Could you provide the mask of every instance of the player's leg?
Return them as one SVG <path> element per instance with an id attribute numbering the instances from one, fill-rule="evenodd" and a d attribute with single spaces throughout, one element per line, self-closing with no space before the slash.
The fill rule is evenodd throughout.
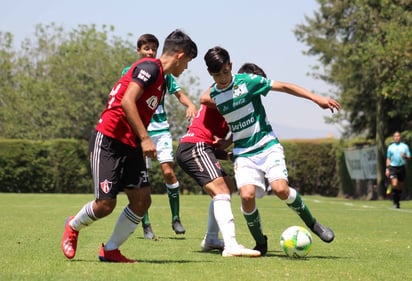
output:
<path id="1" fill-rule="evenodd" d="M 72 259 L 76 254 L 78 235 L 81 229 L 110 214 L 116 206 L 116 197 L 120 187 L 112 185 L 112 181 L 106 179 L 115 179 L 117 172 L 122 168 L 117 158 L 112 153 L 112 143 L 110 139 L 96 131 L 91 137 L 89 143 L 89 155 L 91 155 L 91 169 L 96 199 L 85 204 L 75 216 L 71 216 L 66 220 L 65 229 L 62 240 L 61 246 L 64 254 L 67 258 Z"/>
<path id="2" fill-rule="evenodd" d="M 205 191 L 212 197 L 213 203 L 213 214 L 219 227 L 221 233 L 224 241 L 224 250 L 221 255 L 225 257 L 238 256 L 259 256 L 262 254 L 258 251 L 248 249 L 238 244 L 236 239 L 234 218 L 231 206 L 231 197 L 229 188 L 225 182 L 230 180 L 221 176 L 222 172 L 216 168 L 220 165 L 214 165 L 218 160 L 215 159 L 213 155 L 203 155 L 200 161 L 208 161 L 208 163 L 203 166 L 208 170 L 209 173 L 219 175 L 218 177 L 207 183 L 204 187 Z"/>
<path id="3" fill-rule="evenodd" d="M 288 207 L 295 211 L 308 227 L 325 242 L 332 242 L 334 235 L 333 231 L 327 227 L 321 224 L 313 217 L 309 208 L 305 203 L 299 193 L 288 185 L 288 177 L 283 148 L 279 143 L 266 150 L 261 158 L 263 161 L 259 165 L 261 169 L 267 171 L 266 176 L 270 184 L 272 191 L 282 200 L 288 205 Z"/>
<path id="4" fill-rule="evenodd" d="M 127 152 L 127 157 L 124 162 L 121 177 L 121 182 L 123 182 L 125 186 L 124 191 L 128 198 L 128 203 L 119 216 L 113 231 L 107 243 L 102 245 L 99 252 L 99 258 L 101 261 L 112 262 L 136 262 L 136 260 L 126 258 L 120 253 L 119 248 L 133 233 L 142 219 L 144 214 L 150 206 L 151 202 L 150 190 L 148 174 L 140 145 L 137 149 L 129 149 Z"/>
<path id="5" fill-rule="evenodd" d="M 212 197 L 212 201 L 209 207 L 208 232 L 213 233 L 210 237 L 206 236 L 204 240 L 201 244 L 201 249 L 222 249 L 223 245 L 217 237 L 216 222 L 221 232 L 224 240 L 224 251 L 221 255 L 228 256 L 255 256 L 260 255 L 260 253 L 239 246 L 236 240 L 235 233 L 234 217 L 231 208 L 230 190 L 226 182 L 230 182 L 213 153 L 214 149 L 208 145 L 200 142 L 201 143 L 186 143 L 180 144 L 177 150 L 176 157 L 178 163 L 186 173 L 190 175 Z"/>
<path id="6" fill-rule="evenodd" d="M 166 132 L 152 137 L 156 144 L 157 154 L 157 158 L 160 164 L 168 195 L 169 203 L 172 219 L 172 228 L 176 234 L 185 234 L 185 229 L 181 223 L 180 212 L 180 185 L 176 177 L 173 169 L 174 161 L 173 145 L 172 138 L 170 132 Z"/>
<path id="7" fill-rule="evenodd" d="M 405 174 L 405 169 L 401 169 L 404 167 L 390 167 L 390 176 L 392 187 L 392 195 L 393 207 L 396 208 L 400 208 L 400 203 L 402 191 L 403 183 L 406 173 Z"/>
<path id="8" fill-rule="evenodd" d="M 152 239 L 157 240 L 156 236 L 155 235 L 151 226 L 151 221 L 150 223 L 149 214 L 147 210 L 144 215 L 142 221 L 142 225 L 144 237 L 146 239 Z M 149 158 L 147 157 L 145 158 L 146 162 L 146 168 L 148 169 L 152 168 L 151 167 L 152 160 Z"/>
<path id="9" fill-rule="evenodd" d="M 202 251 L 205 252 L 215 250 L 223 250 L 224 248 L 224 243 L 223 241 L 219 239 L 219 227 L 216 220 L 214 213 L 214 202 L 215 201 L 211 200 L 209 205 L 208 212 L 208 217 L 207 230 L 205 235 L 200 245 Z"/>
<path id="10" fill-rule="evenodd" d="M 255 199 L 256 197 L 256 188 L 264 188 L 265 184 L 264 174 L 259 170 L 251 159 L 246 157 L 238 157 L 235 161 L 235 176 L 241 199 L 241 210 L 246 221 L 249 230 L 256 243 L 255 249 L 260 251 L 262 255 L 265 255 L 267 251 L 267 236 L 263 232 L 259 211 L 256 205 Z"/>
<path id="11" fill-rule="evenodd" d="M 155 235 L 151 226 L 150 220 L 149 218 L 149 214 L 147 210 L 144 215 L 142 221 L 142 225 L 144 237 L 146 239 L 150 239 L 157 240 L 156 236 Z"/>
<path id="12" fill-rule="evenodd" d="M 167 190 L 172 219 L 172 227 L 176 234 L 185 234 L 185 229 L 181 223 L 180 212 L 180 185 L 175 175 L 173 168 L 173 162 L 162 162 L 161 167 Z"/>
<path id="13" fill-rule="evenodd" d="M 260 215 L 255 200 L 256 188 L 253 184 L 244 185 L 239 188 L 242 205 L 241 203 L 241 210 L 246 221 L 249 230 L 256 243 L 254 249 L 260 251 L 263 256 L 267 253 L 267 236 L 263 233 Z"/>

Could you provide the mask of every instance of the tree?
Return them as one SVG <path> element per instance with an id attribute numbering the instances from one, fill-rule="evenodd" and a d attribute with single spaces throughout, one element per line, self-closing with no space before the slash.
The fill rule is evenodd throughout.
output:
<path id="1" fill-rule="evenodd" d="M 367 138 L 374 138 L 378 148 L 378 164 L 377 169 L 379 186 L 383 184 L 383 168 L 385 156 L 385 136 L 389 136 L 395 130 L 405 130 L 412 119 L 412 101 L 411 97 L 412 77 L 412 46 L 409 41 L 412 36 L 412 2 L 408 0 L 370 0 L 366 1 L 358 0 L 349 1 L 327 0 L 318 0 L 320 7 L 319 11 L 315 12 L 313 18 L 306 17 L 306 25 L 302 24 L 297 26 L 295 33 L 299 41 L 306 43 L 310 47 L 305 54 L 318 56 L 324 73 L 313 73 L 318 77 L 335 86 L 337 95 L 341 101 L 344 111 L 328 121 L 336 122 L 349 121 L 344 136 L 364 134 Z"/>
<path id="2" fill-rule="evenodd" d="M 1 89 L 2 99 L 8 102 L 0 104 L 3 117 L 1 127 L 2 137 L 15 138 L 43 139 L 56 138 L 67 138 L 88 139 L 99 115 L 104 106 L 111 87 L 119 77 L 122 67 L 134 59 L 131 44 L 115 36 L 109 37 L 114 28 L 103 26 L 100 32 L 94 25 L 86 26 L 82 25 L 67 34 L 63 28 L 52 24 L 46 25 L 36 25 L 33 41 L 25 39 L 19 52 L 10 53 L 9 62 L 11 66 L 10 79 L 2 79 Z M 2 46 L 3 52 L 8 51 L 7 46 Z"/>
<path id="3" fill-rule="evenodd" d="M 120 77 L 122 69 L 136 60 L 135 47 L 135 38 L 130 39 L 130 34 L 124 39 L 114 35 L 115 27 L 103 25 L 100 29 L 93 25 L 80 25 L 76 28 L 68 32 L 53 23 L 46 25 L 38 24 L 35 28 L 33 39 L 25 39 L 18 51 L 12 50 L 13 36 L 9 33 L 0 33 L 0 64 L 1 68 L 0 89 L 0 136 L 7 138 L 47 139 L 56 138 L 88 139 L 107 101 L 108 95 L 112 87 Z M 184 117 L 179 111 L 172 110 L 169 120 L 176 128 L 175 132 L 180 135 L 186 130 L 186 123 L 182 121 Z M 187 77 L 186 92 L 196 93 L 197 80 L 193 77 Z M 172 104 L 174 109 L 180 106 Z"/>

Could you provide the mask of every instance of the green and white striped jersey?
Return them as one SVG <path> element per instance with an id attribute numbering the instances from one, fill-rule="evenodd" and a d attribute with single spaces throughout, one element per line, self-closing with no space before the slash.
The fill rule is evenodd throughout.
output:
<path id="1" fill-rule="evenodd" d="M 230 86 L 225 89 L 218 89 L 215 84 L 210 91 L 210 96 L 215 102 L 219 111 L 224 117 L 230 128 L 233 135 L 234 148 L 233 152 L 235 156 L 248 156 L 257 154 L 278 142 L 277 138 L 266 115 L 265 109 L 262 103 L 261 95 L 266 96 L 271 89 L 272 80 L 253 74 L 242 73 L 234 75 Z"/>
<path id="2" fill-rule="evenodd" d="M 169 128 L 170 126 L 167 120 L 167 117 L 164 105 L 164 99 L 162 99 L 151 120 L 147 130 L 150 136 L 160 134 L 165 132 L 169 132 Z M 166 89 L 169 94 L 176 94 L 180 89 L 176 82 L 174 78 L 171 74 L 167 74 L 165 79 L 166 81 Z M 123 68 L 121 75 L 122 76 L 129 70 L 131 66 Z"/>
<path id="3" fill-rule="evenodd" d="M 164 105 L 164 100 L 163 98 L 159 105 L 154 114 L 147 129 L 150 136 L 160 134 L 165 132 L 169 132 L 169 128 L 170 126 L 168 122 L 167 117 L 166 111 Z M 167 74 L 166 77 L 166 88 L 169 95 L 174 94 L 176 94 L 179 90 L 180 92 L 180 88 L 177 84 L 174 78 L 171 74 Z"/>

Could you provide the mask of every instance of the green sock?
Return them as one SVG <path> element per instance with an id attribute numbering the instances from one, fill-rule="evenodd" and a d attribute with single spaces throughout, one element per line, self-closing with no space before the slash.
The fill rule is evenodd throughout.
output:
<path id="1" fill-rule="evenodd" d="M 296 192 L 296 197 L 294 201 L 292 203 L 288 204 L 287 203 L 288 207 L 295 211 L 308 227 L 312 227 L 312 226 L 315 221 L 314 217 L 312 215 L 308 207 L 306 206 L 298 192 Z"/>
<path id="2" fill-rule="evenodd" d="M 151 224 L 149 218 L 148 212 L 149 211 L 145 212 L 142 220 L 142 226 L 149 225 Z"/>
<path id="3" fill-rule="evenodd" d="M 260 217 L 258 209 L 256 208 L 254 212 L 247 214 L 243 212 L 243 214 L 246 220 L 249 230 L 257 244 L 264 244 L 266 243 L 266 239 L 265 239 L 261 228 Z"/>
<path id="4" fill-rule="evenodd" d="M 180 218 L 179 215 L 180 204 L 179 201 L 179 182 L 176 183 L 171 185 L 167 184 L 166 183 L 168 193 L 169 203 L 171 211 L 172 217 L 172 221 L 176 220 Z"/>

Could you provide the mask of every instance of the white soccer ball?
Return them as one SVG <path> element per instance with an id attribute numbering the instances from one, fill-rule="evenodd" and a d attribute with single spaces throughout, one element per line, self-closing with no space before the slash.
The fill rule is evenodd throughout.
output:
<path id="1" fill-rule="evenodd" d="M 312 245 L 312 237 L 309 231 L 303 227 L 297 226 L 291 226 L 286 229 L 281 235 L 280 240 L 280 245 L 283 250 L 287 256 L 292 257 L 304 257 L 310 252 Z"/>

